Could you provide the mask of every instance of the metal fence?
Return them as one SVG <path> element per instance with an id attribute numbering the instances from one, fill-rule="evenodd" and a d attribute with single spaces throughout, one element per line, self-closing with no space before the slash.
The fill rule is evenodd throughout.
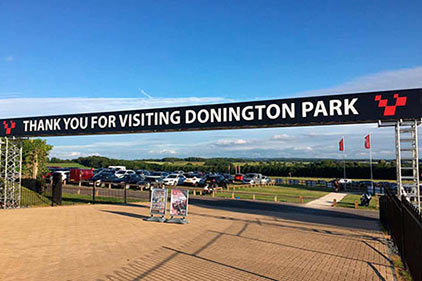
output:
<path id="1" fill-rule="evenodd" d="M 389 191 L 386 189 L 386 194 L 380 198 L 380 219 L 385 228 L 387 228 L 391 235 L 396 245 L 403 260 L 406 264 L 414 281 L 422 281 L 422 217 L 414 206 L 403 197 L 400 199 Z"/>
<path id="2" fill-rule="evenodd" d="M 83 186 L 63 185 L 62 190 L 62 198 L 61 205 L 68 205 L 85 203 L 89 203 L 93 204 L 97 203 L 112 204 L 124 204 L 138 202 L 144 202 L 149 200 L 150 192 L 149 190 L 142 190 L 144 191 L 122 188 L 107 188 L 91 186 Z M 45 189 L 37 190 L 32 187 L 22 187 L 22 202 L 21 206 L 24 207 L 47 206 L 52 205 L 52 187 L 50 183 Z"/>

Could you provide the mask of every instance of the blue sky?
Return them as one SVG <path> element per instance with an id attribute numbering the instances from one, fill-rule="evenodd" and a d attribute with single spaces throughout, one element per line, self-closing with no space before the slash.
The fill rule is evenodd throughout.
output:
<path id="1" fill-rule="evenodd" d="M 6 117 L 111 110 L 274 98 L 360 91 L 422 87 L 422 70 L 421 1 L 256 1 L 1 1 L 0 9 L 0 117 Z M 366 157 L 367 152 L 362 149 L 362 138 L 368 132 L 373 132 L 375 157 L 393 158 L 393 140 L 391 130 L 368 125 L 207 132 L 49 138 L 48 142 L 55 145 L 52 155 L 65 158 L 96 154 L 127 159 L 173 156 L 288 157 L 342 157 L 336 150 L 338 139 L 344 134 L 347 138 L 348 157 Z"/>

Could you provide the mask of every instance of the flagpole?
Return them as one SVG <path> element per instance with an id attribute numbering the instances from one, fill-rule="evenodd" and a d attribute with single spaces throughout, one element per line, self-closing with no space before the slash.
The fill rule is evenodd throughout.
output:
<path id="1" fill-rule="evenodd" d="M 343 164 L 344 168 L 344 180 L 346 180 L 346 172 L 345 157 L 345 140 L 344 136 L 342 137 L 343 141 L 343 162 L 344 166 Z"/>
<path id="2" fill-rule="evenodd" d="M 372 160 L 372 147 L 371 140 L 371 136 L 369 133 L 369 140 L 370 156 L 370 168 L 371 184 L 372 189 L 374 196 L 375 194 L 375 190 L 373 182 L 373 177 Z"/>

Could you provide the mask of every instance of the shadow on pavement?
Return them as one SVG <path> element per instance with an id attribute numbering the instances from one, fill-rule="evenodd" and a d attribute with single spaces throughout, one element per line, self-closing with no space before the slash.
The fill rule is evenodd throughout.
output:
<path id="1" fill-rule="evenodd" d="M 148 218 L 150 216 L 146 216 L 132 213 L 117 211 L 102 210 L 100 211 L 104 212 L 120 215 L 130 217 L 144 219 L 144 218 Z"/>

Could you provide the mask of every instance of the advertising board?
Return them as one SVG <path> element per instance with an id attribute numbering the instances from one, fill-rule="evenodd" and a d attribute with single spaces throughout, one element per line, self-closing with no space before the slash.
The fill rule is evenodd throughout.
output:
<path id="1" fill-rule="evenodd" d="M 188 197 L 189 195 L 188 190 L 178 189 L 172 189 L 171 191 L 170 216 L 179 216 L 186 217 L 188 212 Z"/>
<path id="2" fill-rule="evenodd" d="M 153 188 L 151 192 L 151 199 L 150 214 L 153 215 L 160 215 L 164 216 L 166 212 L 167 194 L 167 189 L 165 189 Z"/>

